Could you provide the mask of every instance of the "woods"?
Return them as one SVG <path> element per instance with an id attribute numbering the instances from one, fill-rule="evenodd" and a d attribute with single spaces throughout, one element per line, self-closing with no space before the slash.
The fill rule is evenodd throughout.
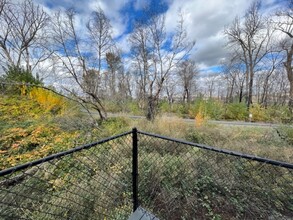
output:
<path id="1" fill-rule="evenodd" d="M 255 1 L 247 8 L 245 13 L 237 15 L 232 23 L 226 25 L 222 30 L 226 40 L 225 48 L 227 55 L 215 69 L 204 72 L 195 61 L 196 48 L 195 39 L 190 38 L 186 26 L 187 18 L 183 11 L 177 11 L 175 28 L 170 31 L 167 27 L 165 14 L 151 10 L 146 7 L 142 9 L 142 18 L 134 20 L 132 31 L 128 35 L 127 42 L 129 49 L 128 54 L 120 48 L 110 20 L 102 9 L 98 7 L 93 10 L 83 23 L 77 18 L 77 12 L 72 8 L 64 9 L 48 13 L 41 6 L 30 0 L 23 0 L 20 5 L 8 0 L 0 0 L 0 49 L 2 72 L 0 80 L 3 89 L 8 83 L 35 83 L 40 82 L 43 87 L 53 88 L 55 92 L 74 100 L 82 105 L 88 113 L 97 112 L 101 120 L 107 119 L 107 112 L 119 109 L 125 111 L 127 105 L 133 104 L 132 109 L 136 108 L 145 115 L 148 120 L 153 121 L 161 109 L 162 103 L 167 101 L 169 106 L 164 109 L 170 112 L 174 111 L 174 103 L 182 105 L 186 114 L 192 113 L 192 105 L 199 100 L 214 100 L 225 105 L 241 103 L 246 105 L 248 119 L 248 113 L 253 111 L 252 107 L 258 105 L 264 109 L 281 106 L 288 107 L 292 119 L 293 109 L 293 77 L 292 68 L 293 40 L 292 33 L 293 29 L 292 0 L 287 1 L 268 14 L 264 12 L 260 1 Z M 30 73 L 33 80 L 18 76 Z M 17 77 L 10 73 L 14 67 L 19 73 Z M 108 107 L 118 105 L 117 109 Z"/>

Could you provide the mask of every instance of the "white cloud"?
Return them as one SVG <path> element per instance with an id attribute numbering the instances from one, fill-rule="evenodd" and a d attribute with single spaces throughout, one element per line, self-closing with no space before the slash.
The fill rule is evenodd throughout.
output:
<path id="1" fill-rule="evenodd" d="M 125 32 L 128 19 L 125 15 L 121 14 L 121 9 L 123 9 L 128 2 L 129 4 L 129 0 L 122 0 L 118 1 L 114 0 L 90 0 L 88 4 L 90 10 L 94 10 L 100 7 L 104 12 L 109 19 L 110 19 L 112 27 L 113 27 L 113 37 L 115 38 L 121 35 Z"/>
<path id="2" fill-rule="evenodd" d="M 33 0 L 37 3 L 43 6 L 45 11 L 51 16 L 55 10 L 59 9 L 64 10 L 71 8 L 75 9 L 77 12 L 76 16 L 78 25 L 78 31 L 81 33 L 85 33 L 85 25 L 90 15 L 90 13 L 98 8 L 101 8 L 109 19 L 113 28 L 113 37 L 115 38 L 119 36 L 125 32 L 128 19 L 125 15 L 121 14 L 121 10 L 125 5 L 129 3 L 130 0 L 118 0 L 120 1 L 112 0 L 87 0 L 83 1 L 67 0 Z"/>
<path id="3" fill-rule="evenodd" d="M 129 38 L 129 34 L 124 34 L 121 38 L 117 40 L 116 44 L 118 47 L 118 48 L 122 50 L 122 52 L 127 54 L 129 53 L 131 49 L 129 45 L 128 38 Z"/>
<path id="4" fill-rule="evenodd" d="M 219 64 L 219 60 L 226 55 L 225 49 L 222 47 L 225 45 L 225 41 L 223 33 L 224 27 L 230 24 L 236 15 L 243 15 L 247 7 L 251 4 L 252 0 L 239 0 L 235 1 L 213 0 L 185 0 L 187 1 L 174 0 L 171 4 L 169 9 L 166 14 L 166 26 L 168 31 L 174 30 L 176 26 L 176 20 L 179 9 L 184 14 L 185 24 L 187 30 L 188 38 L 191 40 L 196 40 L 196 49 L 192 55 L 193 58 L 200 64 L 206 66 L 216 65 Z"/>
<path id="5" fill-rule="evenodd" d="M 146 0 L 136 0 L 134 3 L 134 9 L 136 10 L 140 10 L 148 6 L 149 6 L 150 1 Z"/>
<path id="6" fill-rule="evenodd" d="M 186 30 L 190 41 L 196 40 L 196 50 L 192 50 L 192 58 L 196 60 L 199 65 L 207 67 L 218 65 L 222 59 L 226 56 L 225 41 L 225 37 L 223 34 L 224 27 L 231 24 L 236 15 L 243 16 L 246 10 L 254 0 L 236 0 L 238 1 L 225 0 L 161 0 L 169 5 L 166 15 L 166 30 L 170 33 L 176 28 L 178 11 L 181 10 L 184 14 Z M 113 30 L 113 37 L 117 39 L 117 43 L 124 53 L 129 53 L 130 47 L 127 40 L 128 34 L 124 34 L 127 32 L 127 24 L 132 21 L 128 19 L 133 16 L 121 11 L 127 4 L 133 4 L 134 9 L 138 10 L 149 5 L 150 1 L 146 0 L 86 0 L 82 1 L 66 0 L 33 0 L 43 5 L 46 11 L 50 14 L 57 8 L 63 9 L 73 7 L 78 11 L 76 19 L 77 29 L 81 36 L 86 33 L 85 24 L 91 12 L 99 7 L 105 12 L 106 16 L 110 19 Z M 278 6 L 278 0 L 262 0 L 263 11 L 266 15 Z"/>

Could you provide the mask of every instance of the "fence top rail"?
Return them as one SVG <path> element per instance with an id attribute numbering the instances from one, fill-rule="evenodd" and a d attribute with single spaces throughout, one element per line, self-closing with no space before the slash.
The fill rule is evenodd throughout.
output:
<path id="1" fill-rule="evenodd" d="M 212 151 L 223 154 L 239 157 L 244 158 L 250 160 L 256 161 L 269 164 L 280 167 L 288 168 L 293 170 L 293 164 L 285 162 L 274 160 L 269 159 L 247 154 L 245 154 L 238 152 L 229 150 L 221 149 L 206 145 L 190 142 L 184 140 L 172 138 L 160 135 L 150 133 L 138 130 L 137 132 L 140 134 L 165 140 L 175 142 L 181 144 L 187 145 L 198 148 L 206 150 Z"/>
<path id="2" fill-rule="evenodd" d="M 247 159 L 264 163 L 270 164 L 276 166 L 287 168 L 293 170 L 293 164 L 285 162 L 274 160 L 269 159 L 256 156 L 242 153 L 234 151 L 221 149 L 206 145 L 190 142 L 184 140 L 172 138 L 160 135 L 150 133 L 138 130 L 134 128 L 132 131 L 125 132 L 118 135 L 112 136 L 108 138 L 103 139 L 99 141 L 84 145 L 79 146 L 66 151 L 65 151 L 50 155 L 46 157 L 19 165 L 6 169 L 0 171 L 0 177 L 10 174 L 14 172 L 18 171 L 41 164 L 45 162 L 60 158 L 67 155 L 86 149 L 89 149 L 97 145 L 102 144 L 107 142 L 136 132 L 140 134 L 161 139 L 187 145 L 194 147 L 229 155 L 230 155 Z"/>
<path id="3" fill-rule="evenodd" d="M 66 151 L 65 151 L 50 155 L 46 157 L 19 165 L 6 169 L 0 171 L 0 177 L 10 174 L 14 172 L 19 171 L 25 169 L 29 167 L 35 166 L 43 163 L 49 161 L 60 158 L 67 155 L 86 149 L 89 149 L 97 145 L 99 145 L 110 141 L 116 139 L 133 133 L 132 131 L 128 131 L 108 138 L 103 139 L 99 141 L 84 145 L 79 146 Z"/>

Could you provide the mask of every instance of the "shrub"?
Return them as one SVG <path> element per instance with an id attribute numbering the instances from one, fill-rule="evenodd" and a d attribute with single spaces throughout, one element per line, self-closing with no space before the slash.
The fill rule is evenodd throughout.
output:
<path id="1" fill-rule="evenodd" d="M 226 105 L 226 110 L 224 115 L 224 119 L 237 120 L 245 120 L 247 118 L 248 114 L 247 108 L 245 104 L 246 103 L 231 103 Z"/>
<path id="2" fill-rule="evenodd" d="M 34 100 L 38 102 L 38 104 L 44 108 L 45 110 L 54 114 L 58 114 L 59 113 L 63 110 L 66 105 L 64 98 L 55 94 L 50 91 L 40 88 L 33 87 L 29 93 L 29 97 Z"/>
<path id="3" fill-rule="evenodd" d="M 220 101 L 216 100 L 210 99 L 206 101 L 206 113 L 209 118 L 214 119 L 221 119 L 224 112 L 223 104 Z"/>
<path id="4" fill-rule="evenodd" d="M 211 99 L 207 100 L 199 99 L 197 99 L 194 104 L 194 105 L 191 106 L 189 110 L 189 115 L 192 119 L 193 118 L 201 112 L 201 114 L 203 113 L 205 118 L 217 119 L 215 120 L 221 119 L 224 111 L 223 106 L 223 104 L 219 101 Z"/>
<path id="5" fill-rule="evenodd" d="M 268 120 L 272 122 L 279 122 L 286 123 L 290 122 L 291 118 L 290 113 L 288 106 L 271 106 L 266 109 Z"/>
<path id="6" fill-rule="evenodd" d="M 2 78 L 1 80 L 5 81 L 3 82 L 14 83 L 27 83 L 37 85 L 42 84 L 41 80 L 38 79 L 38 77 L 34 77 L 32 73 L 29 71 L 28 71 L 16 66 L 9 66 L 6 72 Z M 9 85 L 5 86 L 8 93 L 13 94 L 24 94 L 25 91 L 24 86 L 20 85 Z"/>
<path id="7" fill-rule="evenodd" d="M 184 104 L 180 104 L 177 108 L 177 112 L 181 118 L 182 117 L 185 118 L 190 117 L 189 110 L 189 106 Z M 191 117 L 194 118 L 194 117 L 195 116 Z"/>
<path id="8" fill-rule="evenodd" d="M 109 136 L 114 134 L 118 134 L 125 131 L 129 128 L 129 122 L 126 118 L 122 117 L 112 117 L 114 118 L 109 118 L 105 121 L 102 122 L 101 127 L 107 134 L 104 134 Z"/>
<path id="9" fill-rule="evenodd" d="M 252 114 L 252 121 L 265 121 L 269 120 L 269 117 L 267 113 L 267 109 L 266 109 L 262 107 L 258 104 L 253 104 L 250 109 L 250 113 Z"/>
<path id="10" fill-rule="evenodd" d="M 167 101 L 163 101 L 159 103 L 159 111 L 162 113 L 167 113 L 171 111 L 171 107 L 169 103 Z"/>
<path id="11" fill-rule="evenodd" d="M 133 114 L 136 115 L 141 115 L 143 114 L 142 111 L 139 106 L 137 102 L 133 101 L 129 101 L 127 104 L 127 111 L 128 111 Z"/>

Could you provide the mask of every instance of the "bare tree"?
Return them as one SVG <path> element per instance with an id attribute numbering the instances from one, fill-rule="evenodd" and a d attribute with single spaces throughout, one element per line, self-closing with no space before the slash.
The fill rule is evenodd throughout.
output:
<path id="1" fill-rule="evenodd" d="M 40 6 L 35 4 L 32 0 L 26 0 L 22 1 L 18 4 L 14 3 L 11 1 L 2 1 L 0 3 L 0 21 L 1 25 L 0 30 L 0 54 L 6 65 L 20 67 L 24 62 L 26 66 L 26 70 L 30 71 L 41 62 L 47 59 L 49 55 L 42 46 L 43 44 L 42 39 L 47 38 L 44 29 L 48 23 L 49 17 Z"/>
<path id="2" fill-rule="evenodd" d="M 105 61 L 106 53 L 110 52 L 110 48 L 113 46 L 112 33 L 112 28 L 110 22 L 110 21 L 106 16 L 104 12 L 101 8 L 99 8 L 91 14 L 91 18 L 87 24 L 87 28 L 94 47 L 96 52 L 97 52 L 97 56 L 96 58 L 98 65 L 97 64 L 98 78 L 94 93 L 98 93 L 100 78 L 101 80 L 101 70 L 104 59 Z"/>
<path id="3" fill-rule="evenodd" d="M 238 51 L 245 65 L 246 71 L 246 91 L 248 95 L 247 98 L 247 105 L 248 110 L 252 102 L 253 88 L 253 84 L 254 80 L 255 70 L 260 61 L 267 55 L 268 49 L 272 32 L 266 25 L 265 21 L 259 11 L 260 9 L 260 1 L 256 1 L 251 4 L 244 17 L 243 23 L 237 16 L 231 26 L 225 29 L 225 33 L 229 40 L 228 45 L 232 46 L 234 50 Z"/>
<path id="4" fill-rule="evenodd" d="M 133 70 L 133 74 L 136 80 L 137 90 L 136 94 L 140 107 L 144 108 L 145 104 L 144 106 L 147 96 L 147 84 L 149 80 L 149 74 L 150 62 L 149 64 L 150 54 L 149 37 L 147 27 L 141 24 L 137 23 L 134 31 L 131 35 L 129 39 L 133 56 L 133 62 L 132 66 Z"/>
<path id="5" fill-rule="evenodd" d="M 269 106 L 268 105 L 269 93 L 271 83 L 271 79 L 274 73 L 280 66 L 283 60 L 281 56 L 280 57 L 280 52 L 277 52 L 273 50 L 271 50 L 262 61 L 261 64 L 261 72 L 260 74 L 262 82 L 258 84 L 258 87 L 262 90 L 260 98 L 259 103 L 265 107 Z M 261 87 L 262 84 L 262 89 Z"/>
<path id="6" fill-rule="evenodd" d="M 101 120 L 106 119 L 107 115 L 104 106 L 100 97 L 97 92 L 98 76 L 98 71 L 93 67 L 93 63 L 91 63 L 91 57 L 85 55 L 81 49 L 82 39 L 78 37 L 75 24 L 75 14 L 74 10 L 67 10 L 65 14 L 59 11 L 54 14 L 51 24 L 51 35 L 55 44 L 54 52 L 54 56 L 62 63 L 62 71 L 74 81 L 67 83 L 71 87 L 63 86 L 63 90 L 67 91 L 67 92 L 86 108 L 86 109 L 90 114 L 90 109 L 95 109 L 98 113 Z M 76 90 L 71 89 L 76 87 Z M 88 67 L 89 63 L 91 68 Z"/>
<path id="7" fill-rule="evenodd" d="M 153 121 L 155 117 L 158 105 L 159 98 L 165 82 L 176 65 L 187 56 L 190 51 L 194 46 L 194 42 L 187 42 L 186 30 L 184 28 L 184 20 L 182 14 L 180 14 L 178 24 L 175 33 L 171 38 L 169 46 L 167 44 L 168 37 L 165 28 L 165 15 L 151 15 L 147 23 L 138 24 L 129 39 L 133 50 L 132 51 L 134 58 L 135 66 L 143 82 L 141 87 L 146 97 L 147 107 L 146 115 L 147 119 Z"/>
<path id="8" fill-rule="evenodd" d="M 121 70 L 121 58 L 119 53 L 109 52 L 107 52 L 106 55 L 106 59 L 108 67 L 109 83 L 109 90 L 110 88 L 109 94 L 110 96 L 115 97 L 117 92 L 117 79 L 118 71 Z"/>
<path id="9" fill-rule="evenodd" d="M 199 72 L 197 67 L 194 61 L 188 60 L 187 60 L 180 63 L 179 68 L 177 73 L 180 80 L 182 84 L 183 90 L 183 103 L 187 103 L 189 104 L 191 100 L 191 93 L 195 83 L 195 79 Z"/>
<path id="10" fill-rule="evenodd" d="M 235 96 L 239 96 L 238 97 L 239 102 L 242 102 L 244 90 L 245 72 L 243 69 L 241 60 L 239 60 L 237 56 L 234 56 L 226 62 L 222 64 L 222 68 L 223 76 L 227 84 L 226 102 L 233 102 Z"/>
<path id="11" fill-rule="evenodd" d="M 271 100 L 273 105 L 282 105 L 282 106 L 286 105 L 287 95 L 290 90 L 289 87 L 290 83 L 289 82 L 286 78 L 286 73 L 283 69 L 279 68 L 273 73 L 273 74 L 271 78 L 270 94 Z"/>
<path id="12" fill-rule="evenodd" d="M 167 97 L 167 98 L 170 108 L 172 108 L 172 104 L 174 103 L 175 95 L 177 94 L 178 80 L 176 76 L 174 76 L 175 74 L 170 77 L 166 79 L 165 90 Z"/>
<path id="13" fill-rule="evenodd" d="M 205 83 L 207 87 L 206 90 L 207 92 L 206 93 L 208 98 L 210 98 L 210 99 L 214 97 L 214 95 L 217 79 L 218 81 L 219 75 L 216 73 L 210 73 L 206 76 L 205 77 Z"/>
<path id="14" fill-rule="evenodd" d="M 278 32 L 283 34 L 283 39 L 281 39 L 280 45 L 281 49 L 285 52 L 285 59 L 284 63 L 283 63 L 287 73 L 287 75 L 290 85 L 289 97 L 289 101 L 288 105 L 292 115 L 293 115 L 293 73 L 292 69 L 293 51 L 293 0 L 288 0 L 287 3 L 287 7 L 281 9 L 276 12 L 276 19 L 273 19 L 273 23 L 275 24 L 275 28 Z"/>
<path id="15" fill-rule="evenodd" d="M 7 4 L 7 0 L 0 0 L 0 15 L 2 15 L 2 13 L 6 4 Z"/>

